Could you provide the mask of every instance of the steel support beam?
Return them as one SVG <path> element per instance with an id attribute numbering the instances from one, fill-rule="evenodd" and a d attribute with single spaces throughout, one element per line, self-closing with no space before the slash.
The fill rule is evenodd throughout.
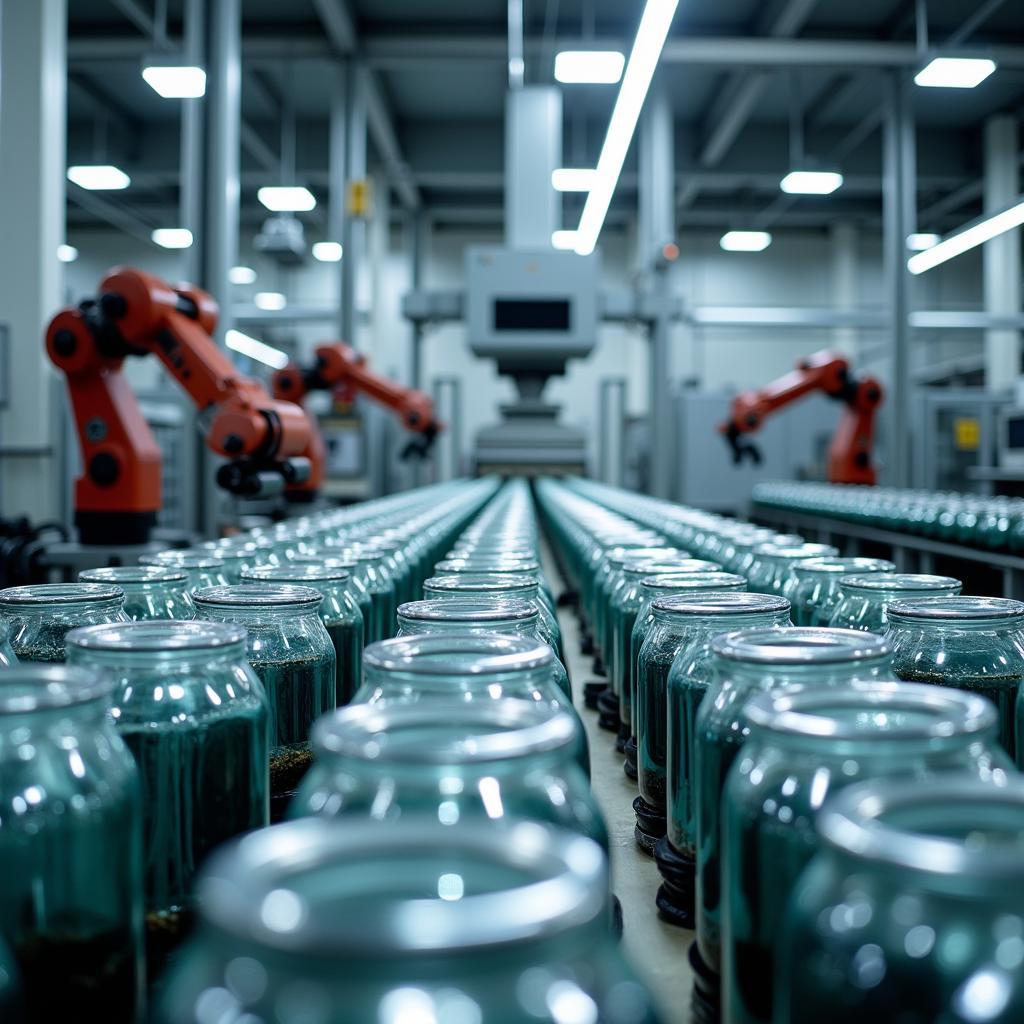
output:
<path id="1" fill-rule="evenodd" d="M 332 84 L 329 131 L 328 210 L 327 239 L 344 244 L 345 237 L 348 128 L 348 61 L 339 61 L 332 70 L 334 78 Z M 343 251 L 343 262 L 336 265 L 337 309 L 337 329 L 339 338 L 344 338 L 344 272 L 343 265 L 346 255 Z"/>
<path id="2" fill-rule="evenodd" d="M 139 32 L 148 37 L 152 40 L 155 30 L 155 20 L 146 8 L 136 0 L 109 0 L 110 4 L 137 28 Z"/>
<path id="3" fill-rule="evenodd" d="M 367 69 L 349 61 L 347 81 L 348 108 L 346 150 L 347 172 L 345 181 L 365 180 L 367 175 Z M 366 253 L 366 221 L 347 215 L 344 220 L 344 255 L 341 264 L 343 278 L 342 297 L 342 339 L 349 344 L 359 348 L 357 309 L 359 270 Z"/>

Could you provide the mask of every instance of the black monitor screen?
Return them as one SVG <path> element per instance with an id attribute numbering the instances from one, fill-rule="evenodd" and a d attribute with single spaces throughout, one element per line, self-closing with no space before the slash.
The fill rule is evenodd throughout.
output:
<path id="1" fill-rule="evenodd" d="M 547 300 L 533 299 L 495 298 L 493 321 L 495 331 L 568 331 L 570 327 L 570 301 L 565 299 L 553 299 Z"/>
<path id="2" fill-rule="evenodd" d="M 1024 449 L 1024 417 L 1009 418 L 1006 422 L 1006 444 L 1009 449 Z"/>

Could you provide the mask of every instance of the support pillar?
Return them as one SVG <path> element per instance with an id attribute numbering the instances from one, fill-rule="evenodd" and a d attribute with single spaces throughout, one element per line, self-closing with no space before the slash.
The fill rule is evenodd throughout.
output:
<path id="1" fill-rule="evenodd" d="M 858 256 L 859 232 L 856 224 L 846 221 L 834 223 L 830 229 L 832 302 L 834 309 L 843 312 L 854 311 L 858 306 L 859 261 Z M 858 349 L 858 333 L 856 328 L 838 327 L 833 330 L 832 343 L 835 348 L 857 361 Z"/>
<path id="2" fill-rule="evenodd" d="M 5 328 L 0 415 L 0 505 L 5 515 L 25 514 L 35 521 L 55 516 L 58 506 L 59 485 L 55 446 L 64 442 L 55 435 L 55 378 L 43 349 L 46 325 L 62 304 L 63 272 L 56 253 L 65 233 L 66 0 L 36 0 L 0 4 L 0 193 L 0 219 L 5 241 L 0 250 L 0 324 Z"/>
<path id="3" fill-rule="evenodd" d="M 348 62 L 339 61 L 333 69 L 334 79 L 332 84 L 329 129 L 327 240 L 345 244 L 345 215 L 348 132 Z M 336 266 L 336 278 L 338 313 L 337 318 L 337 328 L 339 338 L 345 339 L 344 308 L 344 272 L 343 265 L 350 255 L 343 249 L 342 263 Z"/>
<path id="4" fill-rule="evenodd" d="M 363 219 L 346 215 L 344 221 L 344 254 L 342 262 L 342 341 L 359 348 L 357 309 L 359 277 L 366 250 L 366 225 Z M 349 64 L 348 92 L 347 183 L 367 179 L 367 109 L 366 70 L 354 62 Z"/>
<path id="5" fill-rule="evenodd" d="M 1019 136 L 1016 116 L 1001 114 L 988 118 L 984 127 L 984 213 L 995 213 L 1017 201 L 1020 193 L 1019 156 Z M 1019 314 L 1021 310 L 1021 240 L 1019 232 L 1015 230 L 1003 234 L 985 243 L 983 247 L 983 271 L 985 312 L 992 314 Z M 1021 373 L 1020 331 L 1012 329 L 990 329 L 985 332 L 985 384 L 988 391 L 1004 391 L 1013 388 Z"/>

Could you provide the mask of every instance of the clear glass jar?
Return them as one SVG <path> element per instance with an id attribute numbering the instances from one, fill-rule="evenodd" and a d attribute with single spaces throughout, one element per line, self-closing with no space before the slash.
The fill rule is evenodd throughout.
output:
<path id="1" fill-rule="evenodd" d="M 329 557 L 303 554 L 294 559 L 292 564 L 303 565 L 315 565 L 325 568 L 343 570 L 349 573 L 348 585 L 349 593 L 358 606 L 363 619 L 364 634 L 363 641 L 364 647 L 371 643 L 370 634 L 376 618 L 373 602 L 359 567 L 360 563 L 354 558 Z"/>
<path id="2" fill-rule="evenodd" d="M 769 594 L 784 595 L 791 579 L 793 567 L 797 562 L 812 558 L 829 557 L 838 556 L 838 549 L 828 545 L 805 543 L 792 546 L 782 546 L 776 543 L 766 543 L 754 548 L 754 560 L 746 574 L 751 592 Z"/>
<path id="3" fill-rule="evenodd" d="M 195 1022 L 197 1006 L 216 1005 L 220 1020 L 314 1020 L 319 1024 L 428 1024 L 558 1024 L 593 1021 L 603 1024 L 655 1024 L 659 1020 L 648 994 L 625 962 L 607 923 L 609 896 L 606 858 L 593 840 L 532 822 L 453 829 L 433 821 L 399 821 L 385 829 L 373 822 L 352 822 L 341 828 L 329 821 L 307 819 L 265 830 L 226 848 L 211 861 L 200 890 L 203 925 L 168 981 L 156 1024 Z"/>
<path id="4" fill-rule="evenodd" d="M 202 621 L 156 621 L 83 627 L 67 635 L 67 662 L 102 672 L 115 683 L 110 700 L 116 729 L 135 759 L 141 781 L 144 839 L 147 975 L 153 982 L 190 928 L 193 914 L 191 887 L 196 869 L 212 849 L 229 838 L 268 824 L 268 703 L 263 687 L 246 660 L 246 634 L 240 626 Z"/>
<path id="5" fill-rule="evenodd" d="M 65 660 L 64 637 L 68 631 L 79 626 L 130 621 L 123 610 L 124 593 L 121 588 L 104 584 L 71 583 L 31 585 L 0 590 L 0 614 L 8 629 L 10 644 L 20 663 L 61 663 Z"/>
<path id="6" fill-rule="evenodd" d="M 396 615 L 397 603 L 395 584 L 388 569 L 386 553 L 372 548 L 367 545 L 353 547 L 327 548 L 322 552 L 331 558 L 340 558 L 353 563 L 352 571 L 370 597 L 370 621 L 367 633 L 367 644 L 393 637 L 396 629 Z"/>
<path id="7" fill-rule="evenodd" d="M 712 681 L 696 715 L 695 734 L 694 784 L 696 789 L 697 919 L 697 946 L 702 963 L 705 994 L 713 995 L 714 980 L 720 972 L 720 934 L 722 859 L 721 822 L 722 795 L 730 768 L 746 742 L 750 731 L 744 708 L 750 699 L 760 693 L 804 688 L 845 687 L 854 682 L 892 678 L 892 650 L 882 638 L 859 631 L 801 627 L 773 627 L 719 635 L 712 640 Z"/>
<path id="8" fill-rule="evenodd" d="M 953 771 L 985 781 L 1005 783 L 1014 768 L 997 743 L 997 716 L 990 702 L 959 691 L 917 684 L 876 682 L 851 684 L 847 689 L 822 689 L 757 696 L 745 708 L 752 733 L 728 777 L 723 804 L 723 851 L 722 967 L 723 1019 L 740 1024 L 770 1021 L 773 995 L 774 952 L 785 905 L 800 874 L 818 848 L 812 822 L 828 797 L 859 780 L 905 776 L 918 779 Z"/>
<path id="9" fill-rule="evenodd" d="M 665 782 L 666 832 L 655 847 L 655 857 L 664 880 L 655 900 L 663 917 L 685 927 L 693 927 L 695 912 L 696 837 L 696 722 L 700 707 L 713 679 L 713 641 L 720 634 L 760 627 L 789 626 L 790 602 L 777 595 L 728 593 L 705 594 L 665 599 L 675 613 L 692 624 L 667 673 Z"/>
<path id="10" fill-rule="evenodd" d="M 362 614 L 350 588 L 350 573 L 345 568 L 307 564 L 290 564 L 281 566 L 263 566 L 242 571 L 242 582 L 267 582 L 305 585 L 318 591 L 323 599 L 319 613 L 333 645 L 336 658 L 336 700 L 338 706 L 348 704 L 361 684 L 364 625 Z"/>
<path id="11" fill-rule="evenodd" d="M 6 621 L 0 620 L 0 669 L 10 667 L 19 663 L 16 655 L 10 641 L 10 629 Z"/>
<path id="12" fill-rule="evenodd" d="M 229 585 L 236 585 L 241 582 L 241 572 L 243 568 L 250 568 L 263 563 L 257 550 L 253 548 L 249 548 L 217 542 L 206 542 L 197 549 L 186 549 L 189 553 L 219 557 L 222 562 L 221 572 L 227 579 Z"/>
<path id="13" fill-rule="evenodd" d="M 423 702 L 381 701 L 337 710 L 320 719 L 311 734 L 315 760 L 290 808 L 290 817 L 318 815 L 349 820 L 363 818 L 389 822 L 416 816 L 459 827 L 469 823 L 526 819 L 558 825 L 592 838 L 608 850 L 606 825 L 577 759 L 581 742 L 579 721 L 574 715 L 531 701 L 507 698 L 489 702 Z"/>
<path id="14" fill-rule="evenodd" d="M 194 609 L 188 593 L 188 577 L 185 571 L 179 567 L 157 566 L 117 566 L 97 568 L 80 572 L 79 577 L 81 582 L 100 584 L 119 587 L 125 594 L 123 610 L 131 621 L 163 619 L 184 620 L 193 617 Z"/>
<path id="15" fill-rule="evenodd" d="M 792 618 L 796 626 L 827 627 L 840 597 L 839 584 L 843 576 L 895 571 L 895 564 L 886 560 L 856 557 L 831 557 L 827 558 L 815 558 L 793 564 L 791 577 L 783 594 L 792 602 Z"/>
<path id="16" fill-rule="evenodd" d="M 795 887 L 776 946 L 778 969 L 773 1021 L 779 1024 L 861 1024 L 865 1021 L 936 1021 L 1016 1024 L 1024 1018 L 1024 949 L 1024 789 L 1018 779 L 1008 786 L 991 786 L 957 775 L 924 782 L 877 780 L 850 788 L 831 801 L 817 817 L 817 853 Z"/>
<path id="17" fill-rule="evenodd" d="M 119 736 L 108 712 L 112 681 L 95 672 L 68 666 L 17 666 L 0 673 L 0 778 L 3 812 L 0 825 L 0 931 L 9 944 L 20 977 L 29 1022 L 90 1021 L 135 1024 L 142 1011 L 143 921 L 142 838 L 139 781 L 133 758 Z"/>
<path id="18" fill-rule="evenodd" d="M 1016 756 L 1016 708 L 1024 672 L 1024 603 L 1009 599 L 968 596 L 902 599 L 889 605 L 887 639 L 893 649 L 895 674 L 902 680 L 957 688 L 986 697 L 996 706 L 999 717 L 999 740 L 1012 758 Z"/>
<path id="19" fill-rule="evenodd" d="M 839 582 L 840 596 L 829 624 L 833 628 L 849 628 L 884 634 L 888 628 L 887 609 L 893 601 L 923 597 L 959 595 L 963 584 L 956 578 L 926 574 L 874 573 L 866 576 L 858 575 L 841 577 Z"/>
<path id="20" fill-rule="evenodd" d="M 198 618 L 214 621 L 238 623 L 247 629 L 247 659 L 263 684 L 270 706 L 270 737 L 269 780 L 271 821 L 281 820 L 292 797 L 312 761 L 308 735 L 315 719 L 336 706 L 334 647 L 318 613 L 323 599 L 318 591 L 306 586 L 260 583 L 199 590 L 193 596 Z"/>
<path id="21" fill-rule="evenodd" d="M 183 570 L 188 576 L 188 591 L 189 595 L 197 589 L 228 585 L 229 581 L 224 571 L 225 565 L 224 560 L 217 555 L 170 549 L 151 555 L 140 556 L 140 565 L 171 566 Z"/>
<path id="22" fill-rule="evenodd" d="M 0 1019 L 7 1024 L 28 1024 L 27 1016 L 21 982 L 13 954 L 4 940 L 0 937 Z"/>

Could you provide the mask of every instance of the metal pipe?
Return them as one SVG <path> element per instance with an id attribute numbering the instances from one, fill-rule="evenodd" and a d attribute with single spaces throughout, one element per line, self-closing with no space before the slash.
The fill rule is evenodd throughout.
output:
<path id="1" fill-rule="evenodd" d="M 327 240 L 343 243 L 345 235 L 345 212 L 347 169 L 347 156 L 348 72 L 347 61 L 339 60 L 333 70 L 329 128 L 328 183 L 328 217 Z M 342 263 L 336 266 L 337 301 L 336 314 L 339 337 L 344 339 L 344 297 L 345 273 L 342 265 L 346 256 L 343 249 Z"/>

